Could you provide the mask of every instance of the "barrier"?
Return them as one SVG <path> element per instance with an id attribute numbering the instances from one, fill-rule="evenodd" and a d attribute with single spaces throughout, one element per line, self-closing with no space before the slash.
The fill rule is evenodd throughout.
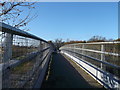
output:
<path id="1" fill-rule="evenodd" d="M 38 78 L 41 76 L 43 77 L 41 79 L 45 77 L 43 76 L 42 76 L 45 72 L 43 71 L 47 70 L 44 68 L 47 67 L 49 60 L 50 57 L 52 53 L 53 48 L 51 44 L 44 40 L 36 36 L 29 33 L 13 27 L 4 23 L 0 23 L 0 60 L 0 64 L 1 76 L 2 80 L 0 80 L 1 81 L 2 81 L 1 85 L 1 89 L 8 88 L 34 88 L 34 87 L 37 83 Z M 41 85 L 42 82 L 38 84 Z"/>
<path id="2" fill-rule="evenodd" d="M 112 89 L 120 89 L 120 64 L 119 59 L 120 61 L 120 42 L 98 42 L 96 43 L 84 43 L 70 44 L 63 46 L 60 48 L 61 52 L 62 53 L 63 53 L 67 56 L 69 57 L 74 61 L 79 64 L 80 67 L 88 73 L 96 80 L 102 85 L 107 88 Z"/>

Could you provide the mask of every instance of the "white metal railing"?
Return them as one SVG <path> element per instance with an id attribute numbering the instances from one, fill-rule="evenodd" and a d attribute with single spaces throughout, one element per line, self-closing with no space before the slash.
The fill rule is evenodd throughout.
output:
<path id="1" fill-rule="evenodd" d="M 64 46 L 63 46 L 60 48 L 61 52 L 65 54 L 71 58 L 76 62 L 86 71 L 94 78 L 103 85 L 108 88 L 116 88 L 120 87 L 120 42 L 118 41 L 116 42 L 103 42 L 87 43 L 82 43 L 72 44 L 68 44 Z"/>
<path id="2" fill-rule="evenodd" d="M 111 55 L 115 56 L 119 56 L 119 54 L 117 53 L 105 52 L 94 50 L 87 49 L 79 48 L 73 48 L 76 49 L 86 51 L 98 53 L 103 54 Z"/>
<path id="3" fill-rule="evenodd" d="M 19 29 L 17 29 L 11 26 L 4 23 L 0 23 L 0 67 L 0 72 L 2 73 L 1 77 L 2 79 L 0 83 L 1 85 L 0 89 L 3 88 L 32 88 L 36 85 L 38 81 L 36 80 L 41 76 L 39 75 L 44 75 L 45 71 L 46 68 L 49 61 L 50 55 L 51 57 L 52 49 L 52 45 L 46 41 L 36 36 L 26 32 Z M 39 86 L 36 87 L 39 87 L 40 85 L 42 83 L 39 83 Z M 43 79 L 43 76 L 40 77 L 42 77 L 41 80 Z"/>

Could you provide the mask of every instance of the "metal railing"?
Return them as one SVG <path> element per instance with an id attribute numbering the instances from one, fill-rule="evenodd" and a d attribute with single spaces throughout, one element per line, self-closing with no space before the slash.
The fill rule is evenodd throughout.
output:
<path id="1" fill-rule="evenodd" d="M 69 57 L 74 56 L 71 58 L 75 58 L 74 57 L 78 59 L 78 62 L 76 59 L 76 62 L 80 64 L 80 63 L 83 64 L 82 62 L 86 63 L 84 64 L 86 65 L 82 65 L 83 68 L 90 73 L 93 77 L 97 78 L 98 81 L 104 85 L 105 85 L 105 87 L 115 88 L 119 86 L 120 82 L 120 43 L 119 41 L 117 42 L 103 42 L 89 43 L 85 43 L 69 44 L 64 46 L 59 49 L 64 53 L 68 53 L 65 55 L 71 56 Z M 110 81 L 110 80 L 114 81 L 114 79 L 117 83 L 116 87 L 115 84 L 115 83 Z M 103 73 L 99 75 L 98 74 L 97 76 L 95 72 L 99 73 Z M 93 68 L 89 69 L 91 68 L 88 69 L 89 66 Z M 94 68 L 94 70 L 91 69 Z"/>
<path id="2" fill-rule="evenodd" d="M 0 69 L 2 72 L 2 88 L 33 88 L 37 82 L 37 80 L 41 73 L 43 76 L 43 70 L 46 64 L 47 63 L 48 63 L 50 56 L 52 52 L 52 48 L 51 44 L 44 40 L 31 34 L 21 30 L 15 28 L 6 24 L 2 23 L 0 23 L 0 67 L 1 65 Z"/>

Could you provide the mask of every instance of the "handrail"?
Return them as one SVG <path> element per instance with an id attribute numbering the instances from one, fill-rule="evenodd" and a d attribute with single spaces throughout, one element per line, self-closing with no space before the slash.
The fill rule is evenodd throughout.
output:
<path id="1" fill-rule="evenodd" d="M 111 42 L 99 42 L 87 43 L 77 43 L 64 45 L 64 46 L 73 45 L 86 45 L 89 44 L 87 45 L 92 44 L 100 44 L 98 45 L 103 44 L 120 44 L 120 41 L 115 41 Z"/>
<path id="2" fill-rule="evenodd" d="M 93 65 L 90 63 L 82 59 L 81 60 L 81 61 L 87 64 L 92 67 L 93 67 L 97 70 L 101 72 L 106 75 L 110 76 L 111 75 L 114 80 L 120 83 L 120 79 L 119 81 L 118 78 L 114 77 L 115 76 L 110 73 L 106 73 L 103 69 L 102 71 L 99 67 L 98 69 L 95 65 Z M 74 57 L 78 59 L 80 58 L 76 56 L 75 56 Z M 78 64 L 84 68 L 83 66 L 78 63 Z M 77 63 L 77 62 L 76 61 L 76 63 Z M 90 71 L 89 70 L 89 72 L 90 72 Z M 97 77 L 96 76 L 96 78 L 97 78 Z"/>
<path id="3" fill-rule="evenodd" d="M 120 56 L 118 53 L 116 53 L 104 52 L 96 50 L 88 49 L 78 48 L 74 48 L 66 47 L 72 49 L 76 49 L 80 50 L 93 52 L 103 54 L 111 55 L 116 56 Z"/>
<path id="4" fill-rule="evenodd" d="M 19 61 L 9 65 L 9 66 L 3 68 L 3 70 L 5 70 L 9 68 L 11 69 L 16 67 L 21 64 L 28 61 L 31 61 L 31 59 L 39 54 L 40 54 L 50 48 L 49 46 L 48 48 L 46 48 L 38 52 L 34 52 L 34 55 L 33 53 L 29 54 L 28 55 L 26 60 L 26 58 L 21 60 L 19 60 Z M 28 58 L 29 56 L 29 60 Z M 44 60 L 44 59 L 43 58 L 43 60 Z M 2 64 L 1 63 L 1 65 L 2 65 Z"/>
<path id="5" fill-rule="evenodd" d="M 0 86 L 0 89 L 4 88 L 18 88 L 29 87 L 33 88 L 36 81 L 35 81 L 38 77 L 42 77 L 40 79 L 42 80 L 44 77 L 45 72 L 43 72 L 47 70 L 46 66 L 47 67 L 49 61 L 49 57 L 51 56 L 53 48 L 51 44 L 45 40 L 38 37 L 34 35 L 24 31 L 11 26 L 4 23 L 0 22 L 0 30 L 1 34 L 0 39 L 1 39 L 0 44 L 2 48 L 2 53 L 0 58 L 2 59 L 1 62 L 2 68 L 1 70 L 3 71 L 2 75 L 3 77 L 2 88 Z M 38 84 L 41 85 L 42 83 L 42 82 Z M 9 73 L 10 72 L 12 73 Z M 39 75 L 41 76 L 38 76 Z"/>
<path id="6" fill-rule="evenodd" d="M 61 53 L 65 54 L 67 56 L 73 60 L 75 62 L 83 69 L 95 79 L 104 86 L 108 88 L 119 88 L 120 82 L 120 68 L 119 64 L 120 65 L 119 61 L 120 55 L 119 48 L 120 50 L 120 41 L 117 41 L 113 42 L 102 42 L 84 43 L 80 43 L 68 44 L 61 47 L 60 48 Z"/>
<path id="7" fill-rule="evenodd" d="M 0 29 L 1 27 L 0 31 L 9 33 L 14 34 L 21 36 L 22 36 L 35 39 L 43 41 L 47 43 L 49 43 L 47 41 L 40 38 L 36 36 L 24 31 L 11 26 L 4 23 L 1 23 L 0 21 Z M 1 29 L 2 29 L 2 30 L 1 31 Z"/>
<path id="8" fill-rule="evenodd" d="M 92 60 L 102 63 L 107 65 L 112 66 L 112 67 L 120 70 L 120 66 L 115 65 L 104 61 L 102 61 L 98 59 L 91 57 L 87 55 L 81 54 L 73 51 L 67 50 L 65 50 L 76 54 L 78 54 L 85 57 L 90 58 Z M 64 49 L 63 48 L 63 50 L 64 50 Z"/>

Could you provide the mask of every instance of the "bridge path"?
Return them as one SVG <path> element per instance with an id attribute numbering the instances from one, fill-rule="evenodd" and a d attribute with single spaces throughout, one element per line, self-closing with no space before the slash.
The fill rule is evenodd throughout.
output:
<path id="1" fill-rule="evenodd" d="M 48 66 L 48 71 L 45 79 L 42 85 L 42 88 L 97 88 L 93 86 L 88 83 L 80 74 L 70 63 L 64 56 L 59 53 L 57 55 L 57 53 L 53 55 L 52 60 L 50 63 L 49 68 Z M 100 86 L 99 88 L 101 88 Z"/>

